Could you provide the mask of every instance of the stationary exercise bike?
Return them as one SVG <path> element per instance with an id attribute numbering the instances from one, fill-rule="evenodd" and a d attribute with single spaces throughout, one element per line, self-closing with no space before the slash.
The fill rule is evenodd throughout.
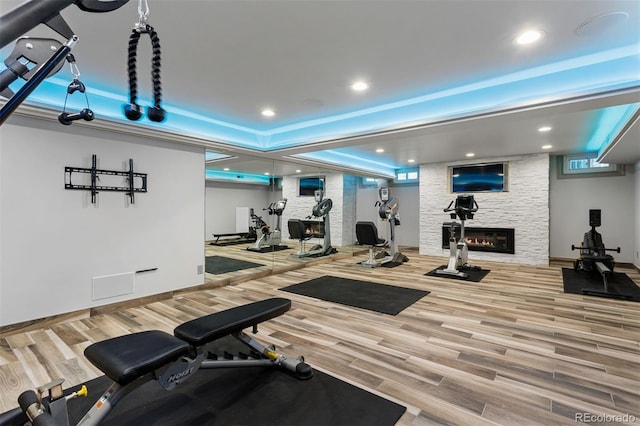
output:
<path id="1" fill-rule="evenodd" d="M 380 199 L 374 206 L 379 207 L 378 212 L 380 218 L 389 222 L 390 226 L 390 241 L 388 242 L 378 236 L 377 228 L 375 224 L 369 221 L 356 223 L 356 236 L 359 244 L 369 246 L 369 257 L 366 261 L 360 262 L 362 266 L 367 267 L 389 266 L 396 266 L 404 262 L 409 261 L 407 257 L 398 251 L 397 244 L 395 237 L 395 227 L 400 225 L 399 215 L 398 211 L 399 207 L 398 201 L 389 195 L 389 188 L 383 187 L 378 190 Z M 383 248 L 389 246 L 391 254 L 385 251 L 375 252 L 377 248 Z"/>
<path id="2" fill-rule="evenodd" d="M 381 265 L 390 262 L 395 263 L 401 263 L 409 261 L 408 257 L 399 252 L 397 242 L 395 236 L 395 227 L 400 225 L 399 210 L 399 204 L 397 199 L 391 196 L 388 187 L 383 187 L 379 189 L 379 196 L 380 200 L 376 202 L 376 207 L 379 207 L 378 212 L 380 218 L 389 222 L 390 228 L 389 244 L 390 254 L 385 251 L 379 253 L 376 257 Z"/>
<path id="3" fill-rule="evenodd" d="M 331 246 L 330 229 L 330 219 L 329 214 L 332 208 L 332 200 L 328 198 L 324 199 L 324 191 L 319 189 L 314 191 L 314 198 L 316 203 L 312 209 L 312 214 L 305 219 L 320 218 L 322 222 L 315 220 L 290 219 L 288 222 L 288 228 L 291 238 L 299 240 L 299 250 L 291 255 L 296 257 L 324 256 L 338 252 Z M 304 241 L 308 240 L 314 237 L 314 233 L 310 226 L 322 223 L 323 245 L 317 244 L 313 246 L 307 251 L 304 250 Z"/>
<path id="4" fill-rule="evenodd" d="M 269 215 L 276 215 L 276 227 L 272 230 L 265 221 L 261 217 L 254 214 L 252 208 L 251 212 L 251 216 L 256 225 L 256 229 L 260 232 L 261 236 L 252 247 L 247 247 L 248 251 L 263 252 L 288 249 L 289 247 L 285 245 L 281 245 L 281 217 L 286 206 L 287 200 L 288 199 L 284 198 L 276 202 L 272 202 L 267 208 L 262 210 L 267 210 Z"/>
<path id="5" fill-rule="evenodd" d="M 601 226 L 601 209 L 593 209 L 589 211 L 589 224 L 592 229 L 585 233 L 582 244 L 579 246 L 571 245 L 572 250 L 580 250 L 580 257 L 574 261 L 574 270 L 579 271 L 598 272 L 602 278 L 603 284 L 603 290 L 587 289 L 580 289 L 583 294 L 612 298 L 632 300 L 633 296 L 620 293 L 610 290 L 608 279 L 613 273 L 615 263 L 613 256 L 605 253 L 607 251 L 615 251 L 620 254 L 620 246 L 615 249 L 605 247 L 602 238 L 601 234 L 596 231 L 596 227 Z"/>
<path id="6" fill-rule="evenodd" d="M 474 213 L 479 209 L 473 195 L 459 195 L 456 200 L 453 208 L 454 201 L 451 201 L 447 208 L 443 211 L 450 214 L 451 219 L 459 218 L 460 224 L 454 221 L 450 222 L 446 222 L 442 225 L 449 226 L 449 248 L 450 252 L 448 264 L 446 269 L 440 269 L 435 272 L 439 275 L 447 275 L 467 279 L 469 275 L 466 271 L 473 270 L 480 270 L 481 268 L 477 266 L 472 266 L 468 264 L 468 246 L 465 237 L 465 220 L 474 218 Z M 460 239 L 456 241 L 455 230 L 459 225 L 460 229 Z"/>

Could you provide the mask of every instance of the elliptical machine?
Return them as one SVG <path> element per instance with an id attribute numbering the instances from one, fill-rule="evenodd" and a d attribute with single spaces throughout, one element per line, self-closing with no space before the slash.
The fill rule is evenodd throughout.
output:
<path id="1" fill-rule="evenodd" d="M 330 229 L 330 220 L 329 213 L 332 208 L 332 200 L 328 198 L 324 199 L 324 191 L 319 189 L 314 191 L 314 198 L 316 203 L 312 209 L 312 214 L 305 219 L 321 218 L 323 225 L 323 245 L 316 244 L 308 251 L 304 251 L 304 241 L 308 240 L 313 237 L 313 233 L 307 228 L 307 224 L 311 224 L 313 221 L 305 221 L 298 219 L 290 219 L 288 222 L 288 227 L 291 238 L 299 240 L 299 250 L 291 255 L 295 257 L 326 256 L 330 254 L 337 253 L 337 250 L 331 246 Z"/>
<path id="2" fill-rule="evenodd" d="M 389 246 L 391 253 L 382 252 L 377 255 L 377 259 L 381 259 L 380 264 L 389 263 L 387 262 L 400 263 L 406 262 L 410 259 L 398 251 L 397 242 L 395 238 L 395 227 L 400 225 L 399 214 L 399 204 L 396 198 L 390 196 L 389 189 L 388 187 L 381 187 L 379 190 L 380 201 L 376 202 L 376 207 L 379 207 L 378 213 L 380 218 L 389 222 L 390 227 Z"/>
<path id="3" fill-rule="evenodd" d="M 448 275 L 464 279 L 468 279 L 468 270 L 480 270 L 481 268 L 477 266 L 472 266 L 468 264 L 468 248 L 465 237 L 465 220 L 474 218 L 474 213 L 479 209 L 473 195 L 460 195 L 443 210 L 450 214 L 451 219 L 460 219 L 460 224 L 454 221 L 442 223 L 446 226 L 449 226 L 449 246 L 450 254 L 448 264 L 446 269 L 439 269 L 435 272 L 439 275 Z M 456 241 L 455 230 L 459 225 L 460 229 L 460 239 Z M 452 207 L 455 201 L 454 207 Z"/>
<path id="4" fill-rule="evenodd" d="M 250 251 L 263 252 L 274 251 L 288 249 L 289 247 L 285 245 L 281 245 L 281 217 L 286 206 L 287 200 L 288 199 L 284 198 L 276 202 L 272 202 L 267 208 L 262 210 L 267 210 L 269 215 L 276 215 L 276 226 L 274 230 L 271 230 L 267 223 L 261 217 L 254 214 L 253 209 L 251 209 L 250 214 L 256 225 L 256 229 L 261 235 L 259 239 L 257 239 L 254 245 L 246 249 Z"/>

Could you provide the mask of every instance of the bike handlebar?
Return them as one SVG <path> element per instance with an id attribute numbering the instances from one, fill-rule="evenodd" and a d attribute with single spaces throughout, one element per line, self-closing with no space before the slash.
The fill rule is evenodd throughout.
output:
<path id="1" fill-rule="evenodd" d="M 473 201 L 474 207 L 470 208 L 462 207 L 458 206 L 458 207 L 451 208 L 454 202 L 454 200 L 452 200 L 448 206 L 442 211 L 446 212 L 457 211 L 462 211 L 472 213 L 476 212 L 479 208 L 479 207 L 475 199 Z"/>

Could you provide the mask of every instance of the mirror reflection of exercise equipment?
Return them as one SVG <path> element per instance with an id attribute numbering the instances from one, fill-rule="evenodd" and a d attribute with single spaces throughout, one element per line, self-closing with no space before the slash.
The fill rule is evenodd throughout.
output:
<path id="1" fill-rule="evenodd" d="M 472 266 L 468 264 L 468 248 L 465 236 L 465 221 L 469 219 L 473 219 L 475 213 L 479 208 L 475 200 L 473 195 L 459 195 L 455 200 L 450 202 L 448 206 L 444 211 L 450 214 L 451 219 L 459 219 L 460 223 L 454 221 L 442 223 L 444 226 L 448 226 L 450 234 L 449 241 L 449 260 L 446 269 L 440 269 L 435 272 L 439 275 L 447 275 L 465 279 L 469 277 L 468 270 L 480 270 L 481 268 L 477 266 Z M 456 241 L 455 230 L 456 227 L 460 227 L 460 238 Z"/>
<path id="2" fill-rule="evenodd" d="M 285 245 L 281 245 L 281 217 L 286 206 L 287 200 L 288 199 L 284 198 L 276 202 L 271 203 L 267 208 L 262 210 L 267 210 L 269 215 L 276 215 L 276 227 L 272 230 L 264 220 L 259 216 L 255 215 L 253 209 L 250 210 L 251 217 L 255 224 L 256 231 L 260 237 L 253 246 L 247 248 L 248 251 L 262 252 L 260 253 L 288 249 L 289 247 Z"/>
<path id="3" fill-rule="evenodd" d="M 288 227 L 290 238 L 299 240 L 299 250 L 291 255 L 295 257 L 317 257 L 337 253 L 337 250 L 331 246 L 330 231 L 330 221 L 329 214 L 332 207 L 332 200 L 328 198 L 324 198 L 323 190 L 318 189 L 314 192 L 314 196 L 316 204 L 312 209 L 312 214 L 306 218 L 314 220 L 289 219 L 288 223 Z M 312 238 L 323 237 L 323 245 L 315 244 L 309 251 L 305 251 L 304 246 L 304 242 Z"/>
<path id="4" fill-rule="evenodd" d="M 615 251 L 620 254 L 620 246 L 615 249 L 605 247 L 601 234 L 596 231 L 596 227 L 601 226 L 601 209 L 593 209 L 589 211 L 589 224 L 592 228 L 584 234 L 583 241 L 580 246 L 571 245 L 571 250 L 580 250 L 580 257 L 574 261 L 574 271 L 585 271 L 589 273 L 596 272 L 600 274 L 603 284 L 602 290 L 586 289 L 581 290 L 583 294 L 612 298 L 633 300 L 633 296 L 619 293 L 611 289 L 608 281 L 613 272 L 615 263 L 612 255 L 606 254 L 606 251 Z"/>
<path id="5" fill-rule="evenodd" d="M 379 207 L 378 214 L 380 218 L 389 222 L 390 228 L 390 233 L 388 245 L 391 253 L 384 251 L 375 254 L 376 248 L 386 247 L 388 242 L 383 239 L 379 238 L 376 225 L 372 222 L 356 222 L 356 236 L 359 244 L 369 246 L 369 258 L 365 261 L 361 262 L 361 265 L 367 267 L 374 267 L 386 265 L 391 266 L 396 266 L 410 260 L 406 256 L 399 252 L 395 235 L 395 227 L 400 225 L 399 214 L 399 204 L 396 198 L 390 196 L 389 187 L 383 187 L 379 189 L 379 196 L 380 200 L 375 203 L 376 207 Z"/>

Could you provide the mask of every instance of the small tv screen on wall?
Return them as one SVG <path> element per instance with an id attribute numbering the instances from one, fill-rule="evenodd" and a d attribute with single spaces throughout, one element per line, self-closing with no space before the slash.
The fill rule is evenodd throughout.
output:
<path id="1" fill-rule="evenodd" d="M 315 191 L 319 189 L 324 190 L 324 176 L 314 176 L 312 177 L 300 177 L 298 180 L 298 190 L 299 188 L 298 196 L 314 196 Z"/>
<path id="2" fill-rule="evenodd" d="M 491 164 L 468 165 L 462 166 L 453 166 L 450 168 L 451 174 L 451 189 L 453 193 L 470 192 L 499 192 L 507 190 L 506 182 L 507 172 L 507 165 L 504 163 L 493 163 Z"/>

